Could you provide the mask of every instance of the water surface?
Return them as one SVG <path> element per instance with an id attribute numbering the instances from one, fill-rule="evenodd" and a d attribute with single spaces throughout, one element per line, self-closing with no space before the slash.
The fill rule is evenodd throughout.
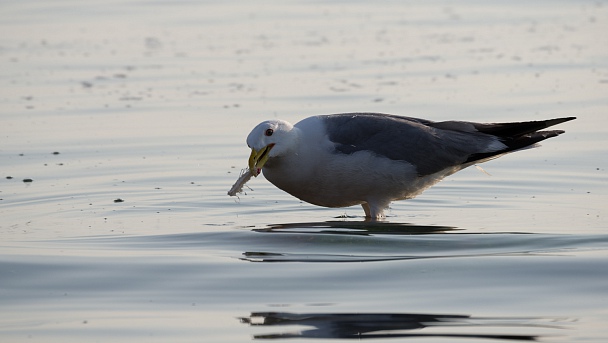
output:
<path id="1" fill-rule="evenodd" d="M 262 1 L 254 5 L 222 2 L 143 1 L 57 2 L 25 1 L 1 4 L 0 77 L 0 336 L 3 342 L 174 341 L 239 342 L 257 340 L 337 341 L 342 340 L 449 342 L 545 341 L 550 342 L 605 341 L 608 303 L 607 167 L 608 53 L 608 5 L 605 1 L 477 2 L 344 2 L 311 4 L 294 1 Z M 295 122 L 311 114 L 370 111 L 417 116 L 433 120 L 512 121 L 577 116 L 577 120 L 560 126 L 567 134 L 544 142 L 542 148 L 519 152 L 482 165 L 487 175 L 473 167 L 453 175 L 417 198 L 392 204 L 385 223 L 364 222 L 362 208 L 328 209 L 306 204 L 280 191 L 260 177 L 249 182 L 247 192 L 234 199 L 225 195 L 249 157 L 244 139 L 254 125 L 271 117 Z"/>

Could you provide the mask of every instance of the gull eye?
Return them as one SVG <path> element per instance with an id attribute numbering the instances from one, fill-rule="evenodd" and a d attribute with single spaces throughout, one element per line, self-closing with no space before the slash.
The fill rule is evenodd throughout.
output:
<path id="1" fill-rule="evenodd" d="M 268 136 L 272 136 L 274 132 L 274 130 L 272 129 L 268 129 L 265 131 L 265 135 Z"/>

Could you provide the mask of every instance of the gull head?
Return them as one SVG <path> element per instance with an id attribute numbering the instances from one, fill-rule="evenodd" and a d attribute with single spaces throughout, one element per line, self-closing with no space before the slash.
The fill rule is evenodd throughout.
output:
<path id="1" fill-rule="evenodd" d="M 289 150 L 295 143 L 294 135 L 295 134 L 293 125 L 283 120 L 269 120 L 261 123 L 256 126 L 247 137 L 247 144 L 252 150 L 249 160 L 249 170 L 253 176 L 259 175 L 269 158 L 280 156 Z"/>

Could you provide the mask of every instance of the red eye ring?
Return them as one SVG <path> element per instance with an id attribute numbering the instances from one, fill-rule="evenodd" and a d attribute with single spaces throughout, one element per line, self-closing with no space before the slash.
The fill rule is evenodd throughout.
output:
<path id="1" fill-rule="evenodd" d="M 274 132 L 274 130 L 272 129 L 268 129 L 265 131 L 265 135 L 268 136 L 272 136 Z"/>

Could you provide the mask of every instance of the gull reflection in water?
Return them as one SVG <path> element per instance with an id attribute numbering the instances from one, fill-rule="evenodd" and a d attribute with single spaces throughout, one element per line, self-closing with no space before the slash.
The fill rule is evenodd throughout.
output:
<path id="1" fill-rule="evenodd" d="M 253 229 L 252 231 L 257 232 L 288 233 L 304 233 L 327 234 L 366 235 L 380 235 L 384 234 L 391 235 L 418 235 L 444 233 L 461 229 L 449 226 L 429 225 L 418 225 L 407 223 L 381 222 L 353 221 L 326 221 L 324 222 L 310 222 L 296 223 L 270 224 L 266 227 Z"/>
<path id="2" fill-rule="evenodd" d="M 254 335 L 254 339 L 316 338 L 325 339 L 333 338 L 338 339 L 416 338 L 420 337 L 465 338 L 472 338 L 498 340 L 535 341 L 542 336 L 534 333 L 526 334 L 521 332 L 525 329 L 531 330 L 540 329 L 562 329 L 564 320 L 559 318 L 489 317 L 474 317 L 467 315 L 384 313 L 298 313 L 276 312 L 254 312 L 248 317 L 239 318 L 242 323 L 254 326 L 306 326 L 312 328 L 299 331 L 268 334 Z M 499 333 L 488 333 L 489 328 L 495 328 L 517 330 L 519 334 Z M 460 333 L 458 328 L 477 329 L 480 333 Z M 433 331 L 433 328 L 441 328 L 441 332 L 419 332 L 422 330 Z M 419 330 L 414 333 L 410 330 Z M 448 332 L 446 328 L 452 331 Z"/>
<path id="3" fill-rule="evenodd" d="M 409 254 L 402 254 L 404 245 L 399 245 L 399 251 L 395 251 L 396 245 L 391 245 L 392 249 L 390 253 L 375 244 L 378 253 L 366 254 L 358 253 L 360 244 L 367 244 L 363 241 L 352 242 L 346 239 L 350 237 L 370 238 L 375 237 L 416 237 L 451 233 L 463 230 L 455 227 L 434 225 L 418 225 L 407 223 L 379 222 L 349 221 L 327 221 L 323 222 L 311 222 L 276 224 L 270 224 L 261 228 L 255 228 L 250 231 L 276 236 L 290 235 L 292 241 L 298 238 L 311 244 L 312 240 L 322 243 L 325 237 L 330 237 L 325 242 L 336 248 L 329 251 L 320 250 L 319 246 L 328 246 L 324 244 L 318 244 L 306 250 L 280 252 L 276 251 L 245 251 L 241 260 L 252 262 L 374 262 L 436 258 L 450 256 L 443 253 L 433 255 L 427 252 L 412 254 L 412 249 L 408 250 Z M 391 244 L 391 240 L 373 243 Z M 344 241 L 339 243 L 335 241 L 341 237 Z M 392 241 L 396 243 L 403 241 Z"/>

